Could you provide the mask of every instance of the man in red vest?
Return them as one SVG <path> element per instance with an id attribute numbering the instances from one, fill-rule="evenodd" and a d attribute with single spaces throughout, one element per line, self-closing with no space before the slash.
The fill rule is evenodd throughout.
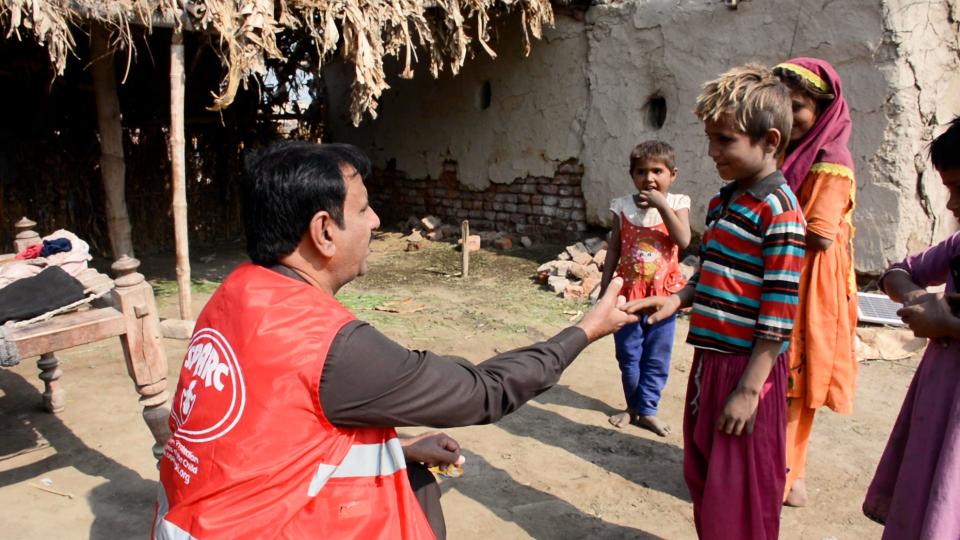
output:
<path id="1" fill-rule="evenodd" d="M 369 205 L 363 179 L 372 172 L 368 158 L 353 146 L 288 142 L 273 146 L 248 157 L 243 196 L 247 251 L 253 263 L 242 264 L 229 275 L 201 312 L 180 373 L 170 419 L 171 435 L 160 464 L 161 485 L 151 536 L 158 539 L 327 538 L 431 539 L 445 534 L 438 504 L 424 506 L 417 499 L 407 477 L 407 463 L 454 463 L 460 448 L 452 438 L 436 433 L 401 442 L 394 426 L 452 427 L 495 422 L 556 383 L 561 373 L 587 344 L 637 319 L 618 309 L 617 283 L 580 322 L 548 340 L 501 354 L 475 366 L 461 358 L 405 349 L 354 316 L 334 298 L 340 288 L 366 272 L 372 232 L 379 227 L 379 218 Z"/>

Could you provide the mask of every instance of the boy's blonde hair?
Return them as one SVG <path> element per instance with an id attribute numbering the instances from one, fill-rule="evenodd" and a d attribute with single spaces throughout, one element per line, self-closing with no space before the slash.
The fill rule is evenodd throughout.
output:
<path id="1" fill-rule="evenodd" d="M 786 150 L 792 125 L 792 109 L 789 88 L 775 76 L 771 70 L 759 64 L 747 64 L 730 70 L 718 78 L 704 84 L 701 94 L 697 98 L 695 113 L 700 120 L 718 121 L 724 114 L 730 114 L 735 128 L 749 136 L 754 143 L 764 137 L 769 129 L 777 129 L 781 135 L 781 141 L 776 153 L 778 156 Z"/>

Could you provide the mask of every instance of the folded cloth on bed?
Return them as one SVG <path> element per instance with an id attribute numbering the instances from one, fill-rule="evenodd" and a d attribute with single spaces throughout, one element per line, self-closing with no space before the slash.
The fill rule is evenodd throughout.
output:
<path id="1" fill-rule="evenodd" d="M 71 250 L 29 260 L 19 260 L 15 262 L 0 265 L 0 289 L 20 279 L 36 275 L 44 268 L 50 266 L 59 266 L 72 276 L 77 276 L 88 267 L 88 263 L 92 258 L 89 253 L 89 245 L 70 231 L 60 229 L 46 236 L 41 240 L 50 240 L 65 239 L 70 241 Z"/>
<path id="2" fill-rule="evenodd" d="M 16 254 L 15 258 L 19 260 L 27 260 L 34 259 L 41 256 L 43 245 L 39 243 L 29 246 L 20 252 Z"/>
<path id="3" fill-rule="evenodd" d="M 36 275 L 18 280 L 0 290 L 0 325 L 9 321 L 27 320 L 66 305 L 85 299 L 84 286 L 58 266 L 50 266 Z"/>
<path id="4" fill-rule="evenodd" d="M 39 254 L 42 257 L 49 257 L 54 254 L 71 251 L 72 244 L 69 238 L 55 238 L 48 240 L 43 240 L 42 244 L 42 248 Z"/>

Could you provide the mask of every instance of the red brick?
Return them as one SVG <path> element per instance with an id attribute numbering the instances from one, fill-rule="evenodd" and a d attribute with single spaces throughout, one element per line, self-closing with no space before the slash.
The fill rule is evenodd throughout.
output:
<path id="1" fill-rule="evenodd" d="M 587 252 L 583 252 L 572 255 L 572 260 L 576 263 L 585 266 L 589 265 L 592 261 L 592 257 Z"/>
<path id="2" fill-rule="evenodd" d="M 501 250 L 507 250 L 513 248 L 513 243 L 512 239 L 508 236 L 504 236 L 494 240 L 493 244 L 497 248 Z"/>
<path id="3" fill-rule="evenodd" d="M 581 299 L 584 295 L 584 291 L 582 286 L 573 284 L 568 284 L 564 289 L 562 294 L 564 299 L 572 300 L 573 299 Z"/>
<path id="4" fill-rule="evenodd" d="M 479 251 L 481 244 L 481 237 L 478 235 L 469 235 L 467 239 L 467 247 L 468 251 L 472 252 Z"/>
<path id="5" fill-rule="evenodd" d="M 589 295 L 592 290 L 599 284 L 601 280 L 600 276 L 590 275 L 583 279 L 581 283 L 581 286 L 585 295 Z"/>

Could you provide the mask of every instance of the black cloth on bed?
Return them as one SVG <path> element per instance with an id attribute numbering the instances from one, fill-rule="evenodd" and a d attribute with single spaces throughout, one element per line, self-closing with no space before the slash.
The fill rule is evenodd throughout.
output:
<path id="1" fill-rule="evenodd" d="M 0 324 L 10 321 L 27 320 L 80 300 L 85 297 L 83 285 L 58 266 L 50 266 L 34 276 L 17 280 L 0 289 Z"/>

